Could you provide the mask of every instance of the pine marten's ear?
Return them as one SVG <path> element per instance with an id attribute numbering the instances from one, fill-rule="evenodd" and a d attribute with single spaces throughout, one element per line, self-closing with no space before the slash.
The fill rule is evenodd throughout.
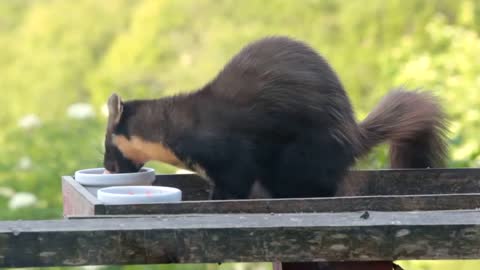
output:
<path id="1" fill-rule="evenodd" d="M 113 130 L 120 121 L 122 115 L 123 109 L 123 103 L 120 97 L 115 93 L 113 94 L 112 94 L 108 100 L 108 110 L 109 114 L 108 121 L 108 129 Z"/>

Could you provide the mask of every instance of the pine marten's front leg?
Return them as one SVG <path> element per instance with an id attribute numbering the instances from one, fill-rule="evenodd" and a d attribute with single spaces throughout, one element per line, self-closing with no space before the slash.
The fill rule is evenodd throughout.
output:
<path id="1" fill-rule="evenodd" d="M 253 185 L 255 178 L 254 172 L 251 171 L 251 168 L 244 167 L 245 164 L 231 164 L 231 166 L 218 170 L 213 170 L 211 174 L 213 176 L 212 180 L 215 186 L 213 191 L 212 198 L 214 200 L 239 199 L 247 199 L 249 195 Z"/>
<path id="2" fill-rule="evenodd" d="M 247 199 L 257 175 L 256 163 L 252 153 L 253 147 L 249 141 L 239 138 L 234 135 L 227 136 L 219 134 L 214 134 L 210 133 L 206 135 L 200 132 L 190 135 L 183 135 L 177 140 L 171 143 L 173 151 L 178 154 L 179 159 L 183 160 L 187 167 L 206 179 L 210 180 L 214 186 L 214 190 L 211 198 L 215 200 L 228 199 Z"/>

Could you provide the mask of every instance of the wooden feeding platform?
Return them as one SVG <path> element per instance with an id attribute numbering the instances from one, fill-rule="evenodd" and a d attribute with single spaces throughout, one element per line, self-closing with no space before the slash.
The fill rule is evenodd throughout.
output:
<path id="1" fill-rule="evenodd" d="M 145 205 L 104 205 L 71 177 L 63 177 L 62 183 L 65 220 L 0 222 L 0 267 L 104 265 L 243 262 L 274 262 L 275 270 L 332 269 L 381 270 L 392 269 L 392 260 L 444 259 L 480 259 L 480 201 L 480 169 L 407 169 L 402 170 L 378 170 L 352 171 L 340 185 L 338 196 L 330 198 L 265 199 L 229 201 L 208 201 L 211 188 L 208 182 L 194 174 L 158 175 L 154 184 L 180 188 L 183 193 L 183 202 Z"/>
<path id="2" fill-rule="evenodd" d="M 95 196 L 69 176 L 63 177 L 62 185 L 65 216 L 127 215 L 166 214 L 218 214 L 289 213 L 345 212 L 366 211 L 399 211 L 475 209 L 480 207 L 480 169 L 413 169 L 411 170 L 376 170 L 352 171 L 340 186 L 338 196 L 327 198 L 270 199 L 245 200 L 207 201 L 212 190 L 209 182 L 194 174 L 181 174 L 157 175 L 154 185 L 159 185 L 175 187 L 181 189 L 183 193 L 183 201 L 178 203 L 127 205 L 106 205 L 97 200 Z"/>

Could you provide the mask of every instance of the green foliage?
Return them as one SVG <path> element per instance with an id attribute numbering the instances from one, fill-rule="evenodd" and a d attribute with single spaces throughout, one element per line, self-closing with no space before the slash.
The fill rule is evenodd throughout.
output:
<path id="1" fill-rule="evenodd" d="M 473 0 L 395 0 L 343 1 L 337 0 L 269 1 L 247 0 L 243 1 L 185 0 L 117 0 L 103 1 L 89 0 L 73 1 L 59 0 L 37 1 L 0 1 L 0 87 L 1 91 L 0 142 L 0 219 L 40 219 L 61 217 L 60 175 L 72 174 L 76 169 L 101 166 L 102 144 L 105 121 L 103 110 L 106 99 L 114 91 L 126 98 L 152 98 L 196 89 L 212 79 L 222 67 L 239 49 L 252 40 L 269 35 L 282 34 L 306 41 L 326 57 L 338 73 L 350 96 L 359 119 L 364 118 L 386 92 L 396 86 L 430 89 L 440 96 L 451 119 L 451 159 L 448 166 L 477 166 L 480 160 L 479 141 L 476 136 L 480 131 L 480 95 L 478 91 L 480 84 L 480 4 Z M 231 269 L 269 269 L 264 265 L 216 265 L 125 267 L 125 269 Z M 451 269 L 477 269 L 478 262 L 459 263 L 401 262 L 408 269 Z M 387 147 L 381 146 L 357 165 L 362 168 L 381 168 L 387 166 Z M 150 164 L 160 172 L 173 172 L 174 168 L 160 164 Z"/>

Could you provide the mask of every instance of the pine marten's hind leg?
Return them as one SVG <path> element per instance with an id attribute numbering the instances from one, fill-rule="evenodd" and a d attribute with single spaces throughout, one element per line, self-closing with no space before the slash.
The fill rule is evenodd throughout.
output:
<path id="1" fill-rule="evenodd" d="M 278 159 L 277 165 L 274 167 L 275 171 L 272 175 L 273 178 L 268 181 L 273 196 L 278 198 L 299 197 L 327 197 L 334 196 L 336 192 L 338 184 L 344 176 L 348 168 L 353 162 L 352 152 L 349 145 L 344 146 L 329 138 L 322 134 L 317 136 L 307 135 L 302 136 L 292 143 L 285 147 Z"/>

